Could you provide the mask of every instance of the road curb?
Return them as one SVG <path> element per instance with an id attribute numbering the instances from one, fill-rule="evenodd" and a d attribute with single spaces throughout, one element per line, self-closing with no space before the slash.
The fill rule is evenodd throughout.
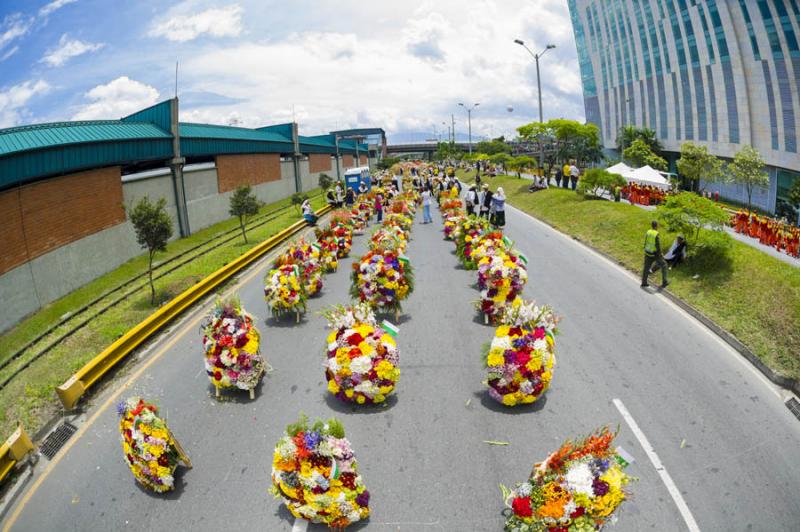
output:
<path id="1" fill-rule="evenodd" d="M 793 393 L 800 397 L 800 381 L 780 375 L 769 367 L 753 352 L 732 334 L 687 302 L 668 290 L 660 290 L 661 294 L 700 322 L 746 359 L 772 383 Z M 554 226 L 550 223 L 522 209 L 514 207 L 563 235 L 568 237 L 626 270 L 631 271 L 624 263 L 607 253 L 588 244 L 577 237 L 569 234 Z"/>

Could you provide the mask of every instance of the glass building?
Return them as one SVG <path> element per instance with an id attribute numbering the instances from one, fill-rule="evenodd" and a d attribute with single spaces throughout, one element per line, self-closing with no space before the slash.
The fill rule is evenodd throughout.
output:
<path id="1" fill-rule="evenodd" d="M 651 128 L 663 144 L 672 168 L 685 141 L 706 145 L 711 153 L 729 160 L 744 144 L 754 146 L 767 161 L 771 185 L 754 195 L 753 202 L 765 210 L 792 217 L 792 210 L 785 196 L 794 179 L 800 179 L 800 156 L 797 137 L 800 132 L 800 95 L 797 88 L 800 77 L 800 0 L 568 0 L 579 58 L 587 121 L 599 125 L 605 149 L 615 149 L 617 132 L 625 124 Z M 734 201 L 747 202 L 743 187 L 736 185 L 707 186 Z"/>

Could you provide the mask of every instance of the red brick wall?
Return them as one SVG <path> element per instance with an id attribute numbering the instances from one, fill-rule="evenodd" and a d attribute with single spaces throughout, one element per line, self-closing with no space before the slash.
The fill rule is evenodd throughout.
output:
<path id="1" fill-rule="evenodd" d="M 332 167 L 330 155 L 326 154 L 309 154 L 309 172 L 314 173 L 330 171 Z"/>
<path id="2" fill-rule="evenodd" d="M 218 191 L 222 193 L 232 190 L 240 186 L 248 185 L 252 186 L 281 179 L 280 156 L 276 154 L 250 154 L 246 155 L 230 155 L 218 156 L 216 160 L 218 183 Z"/>
<path id="3" fill-rule="evenodd" d="M 109 167 L 51 179 L 0 193 L 0 240 L 5 248 L 0 256 L 0 274 L 57 248 L 123 222 L 125 218 L 120 167 Z"/>
<path id="4" fill-rule="evenodd" d="M 368 160 L 367 156 L 363 155 L 360 155 L 359 159 L 360 161 L 360 166 L 367 166 L 368 162 Z"/>
<path id="5" fill-rule="evenodd" d="M 341 156 L 342 160 L 342 165 L 346 168 L 350 168 L 355 166 L 354 161 L 354 155 L 345 154 Z"/>

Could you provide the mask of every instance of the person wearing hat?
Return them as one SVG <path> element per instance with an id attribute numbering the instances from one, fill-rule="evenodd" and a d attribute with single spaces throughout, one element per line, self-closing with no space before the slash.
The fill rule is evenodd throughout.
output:
<path id="1" fill-rule="evenodd" d="M 483 184 L 481 193 L 479 196 L 480 199 L 479 204 L 479 215 L 488 219 L 492 202 L 493 193 L 489 189 L 488 184 Z"/>

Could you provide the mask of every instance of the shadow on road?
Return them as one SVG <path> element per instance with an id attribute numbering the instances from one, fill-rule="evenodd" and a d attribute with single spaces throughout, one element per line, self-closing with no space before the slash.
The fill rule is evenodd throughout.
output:
<path id="1" fill-rule="evenodd" d="M 248 404 L 252 403 L 258 400 L 262 394 L 262 388 L 264 385 L 264 379 L 268 377 L 268 372 L 259 382 L 254 390 L 254 399 L 250 399 L 249 391 L 245 390 L 235 389 L 220 390 L 220 397 L 216 397 L 216 390 L 214 385 L 209 382 L 208 389 L 209 398 L 215 400 L 219 403 L 225 403 Z"/>
<path id="2" fill-rule="evenodd" d="M 275 317 L 271 316 L 263 320 L 264 325 L 270 327 L 289 328 L 302 325 L 305 321 L 306 313 L 302 314 L 298 323 L 295 315 L 297 314 L 294 313 L 290 314 L 286 314 L 276 319 Z"/>
<path id="3" fill-rule="evenodd" d="M 480 400 L 482 406 L 492 411 L 504 414 L 513 415 L 517 415 L 537 412 L 542 410 L 546 404 L 547 400 L 547 394 L 541 396 L 538 400 L 531 404 L 508 407 L 497 402 L 489 396 L 488 391 L 483 390 L 478 392 L 474 392 L 474 396 Z"/>
<path id="4" fill-rule="evenodd" d="M 378 404 L 362 405 L 345 403 L 336 398 L 330 393 L 326 391 L 324 394 L 326 404 L 333 410 L 341 414 L 352 415 L 362 415 L 379 414 L 390 410 L 398 403 L 398 398 L 396 394 L 389 395 L 383 403 Z"/>
<path id="5" fill-rule="evenodd" d="M 276 516 L 285 521 L 292 527 L 296 519 L 286 507 L 282 500 L 275 500 L 276 503 L 279 503 L 279 506 L 275 513 Z M 359 522 L 349 525 L 346 530 L 349 532 L 361 530 L 365 528 L 369 525 L 369 519 Z M 331 530 L 327 526 L 320 524 L 310 524 L 307 529 L 310 532 L 318 532 L 327 531 Z"/>
<path id="6" fill-rule="evenodd" d="M 174 489 L 164 493 L 158 493 L 142 486 L 139 482 L 133 481 L 138 489 L 143 493 L 155 499 L 162 500 L 178 500 L 184 492 L 187 483 L 184 478 L 184 475 L 190 470 L 182 465 L 176 469 L 174 476 Z"/>

